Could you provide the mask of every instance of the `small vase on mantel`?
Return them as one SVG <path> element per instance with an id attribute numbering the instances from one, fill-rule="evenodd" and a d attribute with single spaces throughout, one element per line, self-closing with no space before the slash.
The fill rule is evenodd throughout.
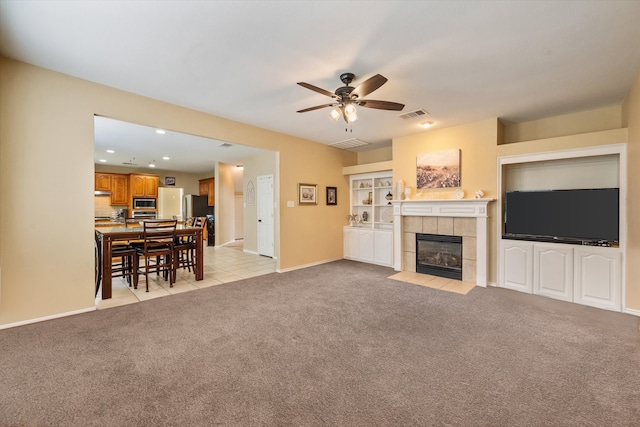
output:
<path id="1" fill-rule="evenodd" d="M 398 200 L 402 200 L 404 196 L 404 188 L 405 188 L 403 180 L 398 180 L 396 186 L 396 199 Z"/>
<path id="2" fill-rule="evenodd" d="M 405 187 L 404 192 L 405 198 L 406 200 L 410 200 L 411 191 L 411 187 Z"/>

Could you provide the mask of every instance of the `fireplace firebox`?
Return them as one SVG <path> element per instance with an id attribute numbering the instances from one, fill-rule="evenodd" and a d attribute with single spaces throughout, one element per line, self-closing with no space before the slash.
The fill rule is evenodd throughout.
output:
<path id="1" fill-rule="evenodd" d="M 416 272 L 431 275 L 459 280 L 462 280 L 462 236 L 456 236 L 425 234 L 416 233 Z"/>

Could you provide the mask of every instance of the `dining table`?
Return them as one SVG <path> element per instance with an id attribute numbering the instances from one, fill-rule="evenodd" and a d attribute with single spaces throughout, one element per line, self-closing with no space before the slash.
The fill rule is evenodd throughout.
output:
<path id="1" fill-rule="evenodd" d="M 97 287 L 101 280 L 102 290 L 101 296 L 103 300 L 112 298 L 112 250 L 114 242 L 142 240 L 144 235 L 144 231 L 142 226 L 127 226 L 123 225 L 111 227 L 95 227 L 96 241 L 96 285 Z M 204 274 L 203 249 L 203 228 L 189 226 L 182 224 L 178 224 L 175 231 L 176 237 L 191 237 L 195 239 L 196 246 L 195 273 L 195 281 L 203 280 Z"/>

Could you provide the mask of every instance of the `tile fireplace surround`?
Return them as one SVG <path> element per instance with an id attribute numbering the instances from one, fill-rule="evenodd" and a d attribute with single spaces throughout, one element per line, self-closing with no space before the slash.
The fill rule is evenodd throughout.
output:
<path id="1" fill-rule="evenodd" d="M 455 200 L 447 199 L 445 200 L 413 200 L 393 201 L 394 220 L 393 225 L 394 231 L 393 235 L 394 269 L 398 271 L 404 271 L 415 272 L 415 243 L 416 233 L 422 233 L 461 236 L 463 240 L 463 281 L 486 287 L 488 270 L 488 243 L 487 210 L 488 204 L 494 199 L 465 199 Z"/>

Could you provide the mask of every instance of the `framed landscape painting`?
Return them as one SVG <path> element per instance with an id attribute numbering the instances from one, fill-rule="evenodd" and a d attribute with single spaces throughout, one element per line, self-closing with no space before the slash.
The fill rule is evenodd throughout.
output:
<path id="1" fill-rule="evenodd" d="M 417 156 L 417 189 L 443 188 L 460 187 L 461 178 L 460 173 L 460 149 L 447 150 L 422 154 Z"/>

